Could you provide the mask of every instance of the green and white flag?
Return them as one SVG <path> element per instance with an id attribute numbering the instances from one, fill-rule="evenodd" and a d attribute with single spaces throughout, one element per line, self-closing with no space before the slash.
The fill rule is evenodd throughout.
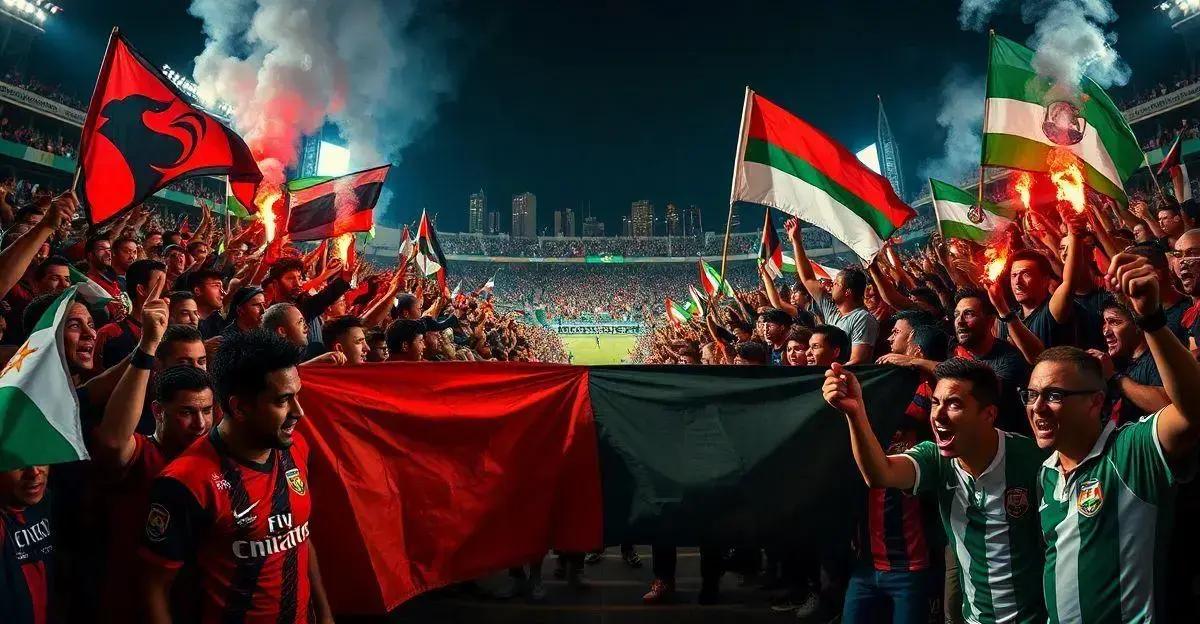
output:
<path id="1" fill-rule="evenodd" d="M 991 35 L 982 156 L 982 165 L 1038 172 L 1049 172 L 1048 157 L 1054 149 L 1063 149 L 1077 157 L 1083 166 L 1085 183 L 1095 191 L 1123 203 L 1128 203 L 1123 183 L 1144 164 L 1144 157 L 1134 134 L 1121 112 L 1102 88 L 1085 75 L 1079 85 L 1054 85 L 1048 78 L 1038 75 L 1033 66 L 1034 51 L 1003 37 Z"/>
<path id="2" fill-rule="evenodd" d="M 674 324 L 686 323 L 692 319 L 692 313 L 687 305 L 674 302 L 670 297 L 665 300 L 665 308 L 668 318 Z"/>
<path id="3" fill-rule="evenodd" d="M 704 291 L 707 296 L 713 296 L 719 293 L 727 296 L 734 297 L 735 293 L 728 281 L 723 279 L 719 272 L 705 261 L 702 259 L 698 261 L 699 273 L 699 279 Z"/>
<path id="4" fill-rule="evenodd" d="M 706 297 L 693 285 L 689 285 L 689 294 L 691 301 L 693 314 L 697 314 L 702 318 L 707 316 L 707 308 Z"/>
<path id="5" fill-rule="evenodd" d="M 947 183 L 933 179 L 929 179 L 934 211 L 939 231 L 945 238 L 955 238 L 983 243 L 995 232 L 1001 231 L 1015 219 L 1015 211 L 984 201 L 982 210 L 976 209 L 977 197 L 968 192 Z"/>
<path id="6" fill-rule="evenodd" d="M 83 301 L 88 306 L 105 304 L 114 299 L 110 293 L 73 266 L 68 266 L 71 285 L 78 287 L 77 294 Z"/>
<path id="7" fill-rule="evenodd" d="M 41 317 L 26 342 L 21 345 L 0 373 L 0 471 L 14 470 L 28 466 L 61 463 L 88 459 L 81 428 L 79 402 L 71 378 L 63 341 L 66 317 L 79 287 L 73 286 L 64 291 Z"/>

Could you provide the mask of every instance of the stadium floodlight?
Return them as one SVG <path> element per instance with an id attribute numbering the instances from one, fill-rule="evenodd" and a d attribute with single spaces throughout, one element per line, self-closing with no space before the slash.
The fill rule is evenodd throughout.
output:
<path id="1" fill-rule="evenodd" d="M 216 99 L 202 95 L 198 85 L 182 74 L 175 71 L 168 65 L 164 64 L 160 72 L 177 88 L 206 109 L 225 119 L 232 119 L 233 112 L 232 107 L 226 103 Z"/>
<path id="2" fill-rule="evenodd" d="M 24 23 L 44 33 L 44 24 L 62 11 L 62 8 L 46 0 L 0 0 L 0 13 Z"/>

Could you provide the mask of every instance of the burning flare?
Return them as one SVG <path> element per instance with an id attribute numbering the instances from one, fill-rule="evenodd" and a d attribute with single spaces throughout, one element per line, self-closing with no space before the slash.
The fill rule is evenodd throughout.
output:
<path id="1" fill-rule="evenodd" d="M 1046 162 L 1050 168 L 1050 178 L 1056 186 L 1056 198 L 1061 202 L 1066 202 L 1073 208 L 1076 213 L 1083 213 L 1086 207 L 1086 200 L 1083 179 L 1083 172 L 1078 160 L 1072 153 L 1065 150 L 1056 149 L 1050 152 Z"/>
<path id="2" fill-rule="evenodd" d="M 1032 183 L 1033 182 L 1031 174 L 1027 172 L 1020 172 L 1016 177 L 1014 184 L 1014 190 L 1020 199 L 1022 207 L 1026 210 L 1030 210 L 1030 199 Z"/>
<path id="3" fill-rule="evenodd" d="M 985 272 L 989 280 L 994 283 L 1003 275 L 1007 262 L 1007 250 L 1002 248 L 997 248 L 989 247 L 984 250 L 984 254 L 988 261 L 985 266 Z"/>
<path id="4" fill-rule="evenodd" d="M 354 237 L 354 233 L 345 233 L 333 239 L 333 248 L 335 257 L 339 259 L 344 267 L 349 266 L 349 249 Z"/>
<path id="5" fill-rule="evenodd" d="M 256 199 L 256 203 L 259 210 L 259 217 L 264 229 L 266 243 L 273 242 L 276 237 L 276 230 L 277 224 L 274 209 L 275 203 L 282 197 L 282 193 L 275 189 L 265 189 L 260 191 Z"/>

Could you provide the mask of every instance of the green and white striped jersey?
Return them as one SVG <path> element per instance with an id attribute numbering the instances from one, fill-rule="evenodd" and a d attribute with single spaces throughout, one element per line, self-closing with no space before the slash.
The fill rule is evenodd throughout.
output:
<path id="1" fill-rule="evenodd" d="M 1155 428 L 1160 412 L 1119 428 L 1109 421 L 1086 458 L 1068 476 L 1062 473 L 1057 452 L 1047 459 L 1040 472 L 1041 502 L 1039 511 L 1046 550 L 1043 584 L 1050 622 L 1093 624 L 1152 622 L 1161 620 L 1163 586 L 1162 568 L 1169 539 L 1175 494 L 1175 478 L 1163 453 Z"/>
<path id="2" fill-rule="evenodd" d="M 923 442 L 904 453 L 916 467 L 915 493 L 930 493 L 936 495 L 947 540 L 957 559 L 963 596 L 963 619 L 970 624 L 1042 624 L 1047 619 L 1039 582 L 1043 551 L 1035 502 L 1038 469 L 1046 455 L 1030 438 L 997 430 L 999 441 L 995 459 L 976 479 L 961 467 L 957 459 L 942 457 L 934 442 Z"/>

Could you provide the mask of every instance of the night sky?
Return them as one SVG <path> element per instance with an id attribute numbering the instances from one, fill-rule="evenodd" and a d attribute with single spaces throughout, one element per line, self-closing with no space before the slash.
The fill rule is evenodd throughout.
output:
<path id="1" fill-rule="evenodd" d="M 467 196 L 482 187 L 506 230 L 512 194 L 529 190 L 538 196 L 539 228 L 551 225 L 554 210 L 587 206 L 615 233 L 632 200 L 651 199 L 660 215 L 667 201 L 703 207 L 706 230 L 718 230 L 726 212 L 743 89 L 746 84 L 856 150 L 875 141 L 876 94 L 881 94 L 900 147 L 908 186 L 919 186 L 919 165 L 940 153 L 943 135 L 936 121 L 943 79 L 957 65 L 969 75 L 982 75 L 986 62 L 986 35 L 960 30 L 956 2 L 948 0 L 711 3 L 617 0 L 602 2 L 483 2 L 463 0 L 440 10 L 452 20 L 456 34 L 446 52 L 458 87 L 452 99 L 440 105 L 437 119 L 396 157 L 389 184 L 395 194 L 384 224 L 414 220 L 423 206 L 438 214 L 441 231 L 465 231 Z M 109 29 L 117 24 L 150 60 L 189 72 L 204 43 L 199 21 L 187 14 L 184 1 L 59 0 L 65 9 L 34 48 L 34 58 L 46 59 L 37 71 L 89 95 Z M 1117 49 L 1134 70 L 1130 88 L 1149 85 L 1181 66 L 1182 45 L 1150 0 L 1117 0 Z M 998 33 L 1024 41 L 1033 30 L 1014 11 L 993 21 Z"/>

